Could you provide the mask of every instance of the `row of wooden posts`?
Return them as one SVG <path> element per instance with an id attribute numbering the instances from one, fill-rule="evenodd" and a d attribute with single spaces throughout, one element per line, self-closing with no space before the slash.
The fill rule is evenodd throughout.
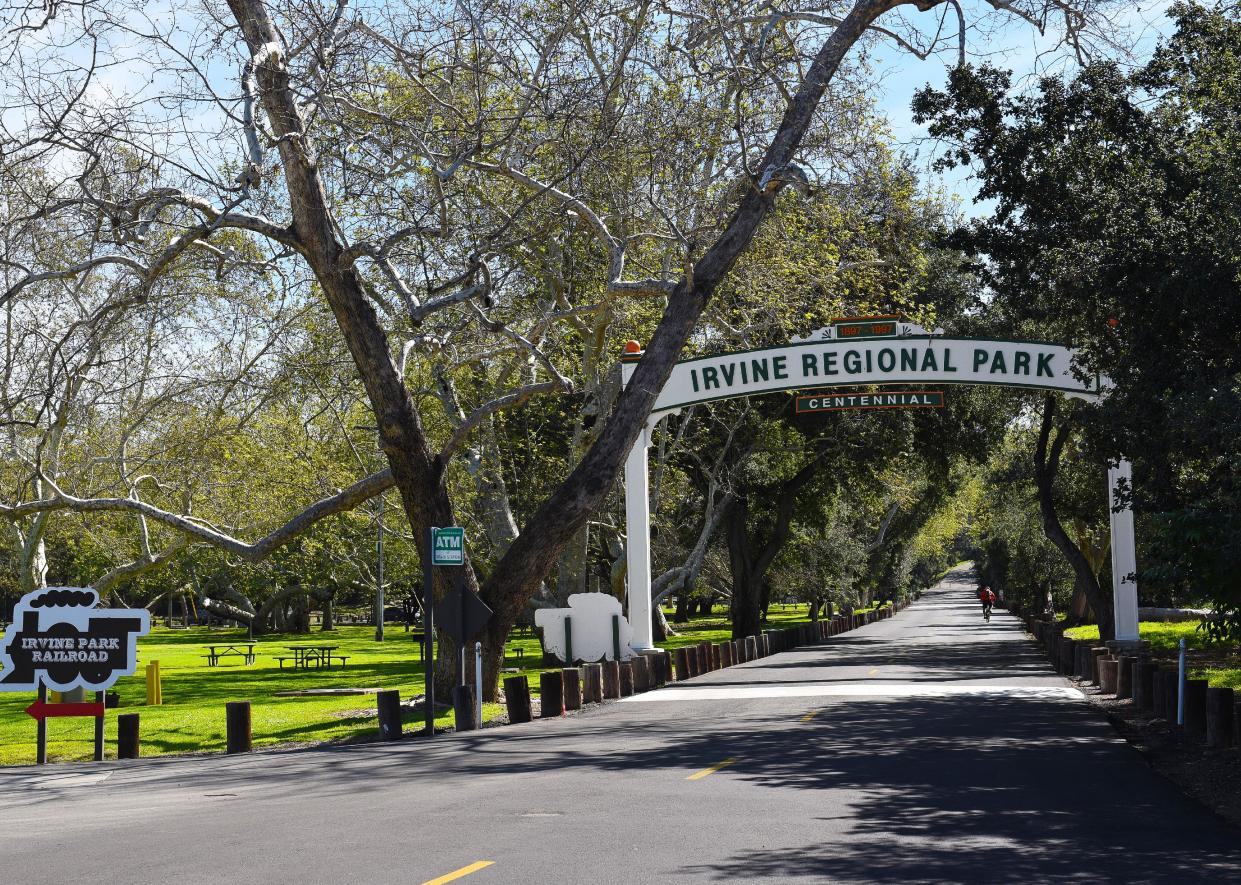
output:
<path id="1" fill-rule="evenodd" d="M 1029 618 L 1027 628 L 1061 674 L 1089 681 L 1104 694 L 1132 701 L 1138 710 L 1177 725 L 1180 687 L 1178 666 L 1167 667 L 1151 660 L 1148 652 L 1115 650 L 1091 641 L 1074 640 L 1063 635 L 1063 629 L 1050 622 Z M 1209 687 L 1207 679 L 1186 679 L 1184 685 L 1183 733 L 1214 748 L 1241 747 L 1241 702 L 1230 687 Z"/>
<path id="2" fill-rule="evenodd" d="M 862 614 L 842 615 L 795 627 L 774 630 L 721 643 L 702 642 L 692 646 L 636 656 L 627 661 L 609 661 L 540 672 L 540 718 L 553 718 L 581 708 L 585 704 L 614 700 L 658 688 L 671 681 L 684 681 L 705 673 L 819 641 L 886 618 L 905 607 L 905 603 L 894 603 Z M 243 753 L 252 750 L 251 706 L 249 701 L 226 702 L 226 753 Z M 505 678 L 503 688 L 510 723 L 530 722 L 534 714 L 528 676 L 520 675 Z M 376 693 L 379 731 L 382 740 L 399 740 L 403 734 L 399 691 L 385 690 Z M 130 759 L 139 757 L 139 713 L 118 715 L 118 759 Z M 457 731 L 473 730 L 479 727 L 472 686 L 462 686 L 453 693 Z"/>
<path id="3" fill-rule="evenodd" d="M 539 673 L 540 699 L 539 718 L 555 718 L 588 704 L 618 699 L 660 687 L 671 681 L 684 681 L 705 673 L 816 642 L 888 617 L 904 605 L 893 604 L 864 614 L 840 616 L 800 626 L 775 630 L 719 643 L 703 642 L 669 651 L 638 655 L 626 661 L 606 661 Z M 528 676 L 519 675 L 506 678 L 502 684 L 510 723 L 529 722 L 534 718 Z"/>

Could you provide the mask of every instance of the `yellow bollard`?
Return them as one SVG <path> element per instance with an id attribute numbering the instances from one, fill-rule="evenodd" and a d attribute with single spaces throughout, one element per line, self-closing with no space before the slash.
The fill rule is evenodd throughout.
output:
<path id="1" fill-rule="evenodd" d="M 147 694 L 146 701 L 147 705 L 162 705 L 162 687 L 159 660 L 153 660 L 147 664 L 146 671 L 146 684 Z"/>

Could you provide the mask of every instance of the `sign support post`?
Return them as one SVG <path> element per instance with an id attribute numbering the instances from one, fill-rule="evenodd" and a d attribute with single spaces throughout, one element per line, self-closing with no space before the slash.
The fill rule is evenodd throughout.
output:
<path id="1" fill-rule="evenodd" d="M 459 611 L 460 622 L 463 626 L 468 623 L 467 606 L 467 600 L 464 590 L 464 576 L 462 570 L 454 573 L 454 587 L 459 599 Z M 466 637 L 462 636 L 459 653 L 459 685 L 463 687 L 467 685 L 466 642 Z"/>
<path id="2" fill-rule="evenodd" d="M 99 714 L 94 719 L 94 761 L 99 762 L 104 761 L 105 741 L 105 720 L 106 700 L 104 691 L 95 691 L 95 701 L 99 708 Z"/>
<path id="3" fill-rule="evenodd" d="M 37 742 L 36 749 L 36 764 L 40 765 L 47 764 L 47 721 L 45 717 L 40 717 L 36 719 L 37 724 L 36 737 Z M 39 684 L 37 692 L 37 703 L 41 706 L 47 704 L 48 692 L 46 684 Z"/>
<path id="4" fill-rule="evenodd" d="M 434 619 L 434 529 L 428 526 L 425 538 L 424 574 L 423 578 L 424 590 L 423 610 L 424 616 L 424 661 L 425 675 L 424 688 L 425 730 L 428 737 L 434 736 L 435 702 L 434 671 L 434 636 L 435 632 Z"/>
<path id="5" fill-rule="evenodd" d="M 640 652 L 654 649 L 651 598 L 649 485 L 647 451 L 650 444 L 651 424 L 641 430 L 625 463 L 625 492 L 628 619 L 634 630 L 632 647 Z"/>

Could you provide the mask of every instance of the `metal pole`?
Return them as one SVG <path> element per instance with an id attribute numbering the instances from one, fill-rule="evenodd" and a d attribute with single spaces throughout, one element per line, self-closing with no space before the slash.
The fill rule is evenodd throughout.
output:
<path id="1" fill-rule="evenodd" d="M 478 727 L 482 728 L 482 649 L 481 642 L 475 642 L 475 693 L 476 719 Z"/>
<path id="2" fill-rule="evenodd" d="M 377 526 L 377 554 L 378 562 L 376 596 L 376 627 L 375 640 L 380 642 L 384 641 L 384 610 L 385 606 L 384 591 L 384 528 L 383 524 L 385 509 L 385 496 L 381 493 L 379 499 Z"/>
<path id="3" fill-rule="evenodd" d="M 423 609 L 424 615 L 424 629 L 425 707 L 425 729 L 428 736 L 434 736 L 435 701 L 434 680 L 434 576 L 432 528 L 427 527 L 424 539 L 425 544 L 423 557 L 424 587 Z"/>
<path id="4" fill-rule="evenodd" d="M 104 731 L 105 719 L 103 714 L 95 717 L 94 730 L 94 761 L 100 762 L 104 760 L 105 743 L 104 738 Z M 97 691 L 95 694 L 95 700 L 103 709 L 106 702 L 105 691 Z"/>
<path id="5" fill-rule="evenodd" d="M 1184 723 L 1184 708 L 1186 657 L 1186 641 L 1183 637 L 1179 642 L 1178 685 L 1177 724 L 1182 727 Z"/>
<path id="6" fill-rule="evenodd" d="M 37 721 L 37 729 L 36 764 L 47 764 L 47 717 L 40 717 Z M 47 703 L 48 693 L 47 686 L 41 683 L 38 687 L 37 699 L 40 707 Z"/>
<path id="7" fill-rule="evenodd" d="M 454 583 L 460 603 L 459 605 L 460 617 L 459 623 L 463 633 L 465 628 L 467 604 L 464 588 L 463 570 L 459 568 L 454 572 L 455 578 Z M 459 684 L 464 687 L 467 683 L 466 657 L 467 639 L 463 635 L 460 648 L 460 655 Z"/>

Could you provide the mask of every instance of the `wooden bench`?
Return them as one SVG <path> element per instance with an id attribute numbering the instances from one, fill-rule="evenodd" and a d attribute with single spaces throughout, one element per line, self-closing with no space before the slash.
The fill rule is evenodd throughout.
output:
<path id="1" fill-rule="evenodd" d="M 295 661 L 296 658 L 289 656 L 278 656 L 275 658 L 279 663 L 279 667 L 283 670 L 283 665 L 285 661 Z"/>
<path id="2" fill-rule="evenodd" d="M 339 661 L 340 666 L 343 668 L 348 660 L 348 656 L 333 656 L 329 655 L 327 658 L 328 663 L 327 665 L 329 670 L 331 667 L 331 662 L 334 660 Z"/>

